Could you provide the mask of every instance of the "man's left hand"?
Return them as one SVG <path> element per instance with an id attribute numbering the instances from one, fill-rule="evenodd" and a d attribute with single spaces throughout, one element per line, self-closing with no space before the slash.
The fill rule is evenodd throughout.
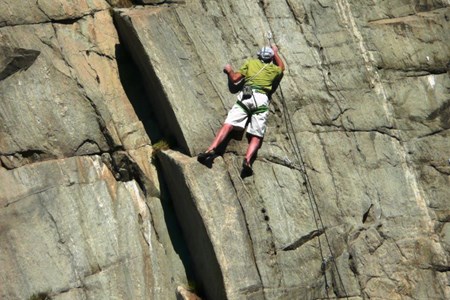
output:
<path id="1" fill-rule="evenodd" d="M 226 64 L 223 70 L 224 72 L 228 74 L 229 73 L 232 71 L 232 68 L 230 64 Z"/>

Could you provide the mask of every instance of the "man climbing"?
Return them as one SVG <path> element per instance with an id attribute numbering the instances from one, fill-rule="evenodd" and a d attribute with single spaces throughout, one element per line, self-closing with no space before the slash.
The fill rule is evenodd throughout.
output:
<path id="1" fill-rule="evenodd" d="M 254 155 L 261 145 L 266 129 L 266 123 L 268 115 L 268 109 L 271 93 L 273 92 L 274 84 L 277 80 L 281 79 L 285 66 L 278 53 L 278 49 L 276 45 L 269 47 L 263 47 L 257 54 L 258 58 L 248 59 L 236 73 L 228 63 L 224 68 L 224 71 L 235 85 L 244 79 L 245 80 L 244 89 L 237 95 L 238 100 L 230 110 L 221 129 L 218 132 L 214 140 L 206 151 L 198 155 L 198 161 L 204 163 L 215 156 L 217 147 L 224 141 L 233 130 L 237 129 L 242 130 L 248 124 L 247 129 L 249 144 L 243 163 L 243 173 L 250 175 L 252 174 L 251 163 Z M 251 88 L 247 90 L 246 86 Z"/>

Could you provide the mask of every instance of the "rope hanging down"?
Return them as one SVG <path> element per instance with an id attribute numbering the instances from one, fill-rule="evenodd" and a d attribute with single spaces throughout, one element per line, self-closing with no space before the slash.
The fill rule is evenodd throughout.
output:
<path id="1" fill-rule="evenodd" d="M 280 84 L 279 88 L 281 101 L 283 109 L 284 118 L 286 121 L 286 125 L 287 133 L 291 132 L 292 134 L 290 139 L 297 160 L 300 166 L 301 171 L 306 187 L 308 196 L 312 210 L 316 226 L 318 232 L 323 232 L 324 234 L 327 246 L 330 253 L 330 258 L 333 264 L 337 274 L 339 282 L 342 287 L 345 296 L 348 300 L 348 296 L 335 260 L 333 252 L 323 222 L 317 202 L 306 170 L 305 163 L 300 146 L 295 133 L 292 121 L 289 115 L 284 95 Z M 324 257 L 324 255 L 320 236 L 318 236 L 318 241 L 320 253 L 322 261 L 321 269 L 324 275 L 327 298 L 329 298 L 328 288 L 329 288 L 326 272 L 326 267 L 327 261 Z M 320 221 L 320 227 L 318 226 Z"/>

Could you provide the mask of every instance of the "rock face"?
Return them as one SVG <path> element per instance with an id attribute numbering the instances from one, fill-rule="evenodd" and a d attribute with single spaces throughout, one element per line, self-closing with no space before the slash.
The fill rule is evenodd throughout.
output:
<path id="1" fill-rule="evenodd" d="M 0 236 L 0 299 L 29 299 L 36 296 L 57 299 L 153 299 L 198 298 L 182 286 L 195 285 L 196 291 L 203 299 L 450 299 L 449 273 L 450 269 L 450 169 L 449 160 L 450 76 L 449 1 L 291 1 L 135 1 L 149 6 L 130 7 L 132 1 L 1 1 L 0 20 Z M 270 30 L 286 64 L 286 72 L 272 100 L 267 135 L 253 165 L 254 176 L 241 178 L 240 166 L 247 144 L 243 133 L 235 135 L 210 167 L 199 164 L 194 156 L 208 146 L 236 98 L 221 69 L 228 62 L 236 68 L 268 42 L 264 34 Z M 170 150 L 154 151 L 160 138 L 170 142 Z"/>
<path id="2" fill-rule="evenodd" d="M 177 284 L 187 283 L 186 271 L 180 258 L 184 249 L 176 245 L 177 233 L 163 209 L 167 204 L 167 198 L 161 190 L 157 172 L 152 161 L 153 152 L 150 140 L 130 101 L 142 95 L 137 84 L 130 93 L 132 76 L 122 80 L 123 73 L 132 66 L 126 62 L 107 3 L 103 1 L 62 1 L 58 11 L 54 1 L 30 1 L 26 4 L 41 6 L 19 11 L 24 15 L 14 17 L 19 5 L 15 2 L 9 4 L 9 18 L 2 17 L 9 26 L 0 27 L 2 49 L 0 63 L 1 76 L 0 87 L 0 151 L 1 155 L 0 182 L 0 237 L 1 299 L 28 299 L 33 296 L 48 296 L 54 299 L 169 299 L 174 297 Z"/>

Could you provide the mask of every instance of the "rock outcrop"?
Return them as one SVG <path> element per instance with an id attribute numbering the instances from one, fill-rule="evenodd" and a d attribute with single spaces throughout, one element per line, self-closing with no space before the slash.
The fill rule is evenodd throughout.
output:
<path id="1" fill-rule="evenodd" d="M 186 250 L 179 243 L 180 235 L 162 207 L 170 207 L 160 185 L 157 172 L 152 161 L 153 151 L 150 140 L 130 101 L 142 97 L 140 85 L 131 83 L 136 78 L 119 40 L 108 5 L 105 1 L 62 1 L 59 6 L 52 1 L 29 2 L 30 7 L 25 11 L 17 2 L 10 2 L 7 10 L 2 9 L 2 24 L 8 25 L 0 28 L 0 39 L 4 50 L 1 54 L 0 109 L 0 151 L 1 155 L 0 182 L 0 237 L 1 299 L 28 299 L 32 296 L 46 295 L 54 299 L 174 299 L 177 285 L 188 281 L 181 257 Z"/>
<path id="2" fill-rule="evenodd" d="M 203 299 L 450 299 L 449 273 L 450 269 L 449 151 L 450 83 L 450 2 L 442 0 L 426 1 L 234 1 L 135 1 L 147 5 L 131 7 L 132 1 L 26 1 L 22 4 L 4 0 L 0 17 L 0 269 L 0 299 L 28 299 L 35 297 L 58 299 L 153 299 L 198 298 L 187 290 L 192 287 Z M 267 134 L 253 166 L 255 175 L 242 178 L 239 168 L 247 145 L 244 133 L 237 133 L 209 167 L 198 163 L 194 157 L 208 146 L 235 100 L 234 91 L 221 69 L 228 62 L 236 68 L 266 43 L 265 32 L 271 31 L 287 67 L 283 79 L 272 99 Z M 171 149 L 157 150 L 160 139 L 167 141 Z"/>

